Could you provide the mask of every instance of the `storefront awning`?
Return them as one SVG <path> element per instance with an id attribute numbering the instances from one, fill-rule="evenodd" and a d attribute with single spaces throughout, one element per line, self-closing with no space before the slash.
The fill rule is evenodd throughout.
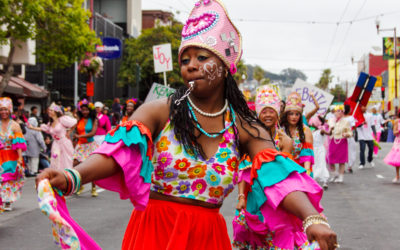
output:
<path id="1" fill-rule="evenodd" d="M 22 95 L 27 97 L 36 98 L 43 98 L 47 97 L 49 93 L 48 91 L 25 80 L 21 78 L 17 77 L 11 77 L 7 87 L 5 88 L 5 92 L 8 93 L 18 95 Z M 2 76 L 0 74 L 0 81 L 2 80 Z"/>

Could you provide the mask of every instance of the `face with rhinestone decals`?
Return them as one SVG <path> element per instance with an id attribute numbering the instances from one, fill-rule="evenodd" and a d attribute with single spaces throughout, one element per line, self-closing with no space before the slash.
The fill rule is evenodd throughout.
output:
<path id="1" fill-rule="evenodd" d="M 208 50 L 200 48 L 194 47 L 189 47 L 182 53 L 181 60 L 181 74 L 183 78 L 186 85 L 188 86 L 188 82 L 195 81 L 195 91 L 202 95 L 206 95 L 213 91 L 217 88 L 223 88 L 223 85 L 225 77 L 224 71 L 225 67 L 222 61 L 214 54 Z"/>

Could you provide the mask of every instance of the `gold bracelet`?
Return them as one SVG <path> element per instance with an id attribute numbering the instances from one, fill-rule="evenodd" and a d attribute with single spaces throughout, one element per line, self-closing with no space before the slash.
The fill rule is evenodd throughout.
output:
<path id="1" fill-rule="evenodd" d="M 312 225 L 315 224 L 322 224 L 328 226 L 330 229 L 330 225 L 328 224 L 328 220 L 324 217 L 323 216 L 318 214 L 319 215 L 312 215 L 307 217 L 303 222 L 303 228 L 305 233 L 307 229 L 307 228 Z"/>
<path id="2" fill-rule="evenodd" d="M 242 196 L 245 200 L 245 194 L 241 193 L 242 194 L 238 194 L 238 199 L 239 201 Z"/>

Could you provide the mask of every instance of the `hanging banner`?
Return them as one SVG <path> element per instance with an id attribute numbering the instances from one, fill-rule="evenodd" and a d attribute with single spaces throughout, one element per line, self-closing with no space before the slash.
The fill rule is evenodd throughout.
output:
<path id="1" fill-rule="evenodd" d="M 312 92 L 317 101 L 320 107 L 318 111 L 317 110 L 317 114 L 322 114 L 326 113 L 330 105 L 333 100 L 334 96 L 327 92 L 320 89 L 313 85 L 309 84 L 306 82 L 300 79 L 296 79 L 295 83 L 292 89 L 291 88 L 291 92 L 295 92 L 299 93 L 302 99 L 302 103 L 306 106 L 304 108 L 305 114 L 306 114 L 315 108 L 315 105 L 311 95 Z"/>
<path id="2" fill-rule="evenodd" d="M 164 44 L 153 46 L 153 53 L 154 65 L 155 73 L 158 73 L 170 71 L 173 69 L 171 48 L 171 44 L 169 42 L 168 44 Z"/>
<path id="3" fill-rule="evenodd" d="M 89 98 L 90 97 L 94 96 L 94 82 L 87 82 L 86 85 L 86 94 Z"/>
<path id="4" fill-rule="evenodd" d="M 174 93 L 175 93 L 176 90 L 172 88 L 156 83 L 153 83 L 153 84 L 144 102 L 148 102 L 159 99 L 163 98 L 168 97 Z"/>
<path id="5" fill-rule="evenodd" d="M 383 40 L 383 59 L 385 60 L 394 59 L 394 41 L 393 37 L 384 37 Z M 396 47 L 397 45 L 396 52 L 396 56 L 398 60 L 400 56 L 400 38 L 398 37 L 397 36 Z"/>
<path id="6" fill-rule="evenodd" d="M 107 59 L 113 59 L 120 58 L 122 53 L 122 44 L 121 40 L 116 38 L 110 37 L 103 37 L 102 39 L 101 37 L 102 43 L 102 45 L 96 45 L 96 53 L 100 58 Z"/>

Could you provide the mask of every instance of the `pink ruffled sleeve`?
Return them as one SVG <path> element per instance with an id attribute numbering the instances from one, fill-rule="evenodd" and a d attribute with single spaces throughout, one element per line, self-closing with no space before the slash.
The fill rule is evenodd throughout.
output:
<path id="1" fill-rule="evenodd" d="M 60 117 L 59 120 L 62 125 L 67 128 L 70 128 L 76 125 L 77 121 L 76 119 L 69 116 L 63 115 L 65 116 Z"/>
<path id="2" fill-rule="evenodd" d="M 267 202 L 262 206 L 260 210 L 264 217 L 267 218 L 266 223 L 268 227 L 271 231 L 275 231 L 274 242 L 280 247 L 285 248 L 286 246 L 301 245 L 307 240 L 306 236 L 303 232 L 302 221 L 279 206 L 285 197 L 292 192 L 299 191 L 306 193 L 310 201 L 316 210 L 320 213 L 324 210 L 323 209 L 320 203 L 323 192 L 322 188 L 309 176 L 305 173 L 292 172 L 286 179 L 269 187 L 265 187 L 264 191 L 267 197 Z"/>

